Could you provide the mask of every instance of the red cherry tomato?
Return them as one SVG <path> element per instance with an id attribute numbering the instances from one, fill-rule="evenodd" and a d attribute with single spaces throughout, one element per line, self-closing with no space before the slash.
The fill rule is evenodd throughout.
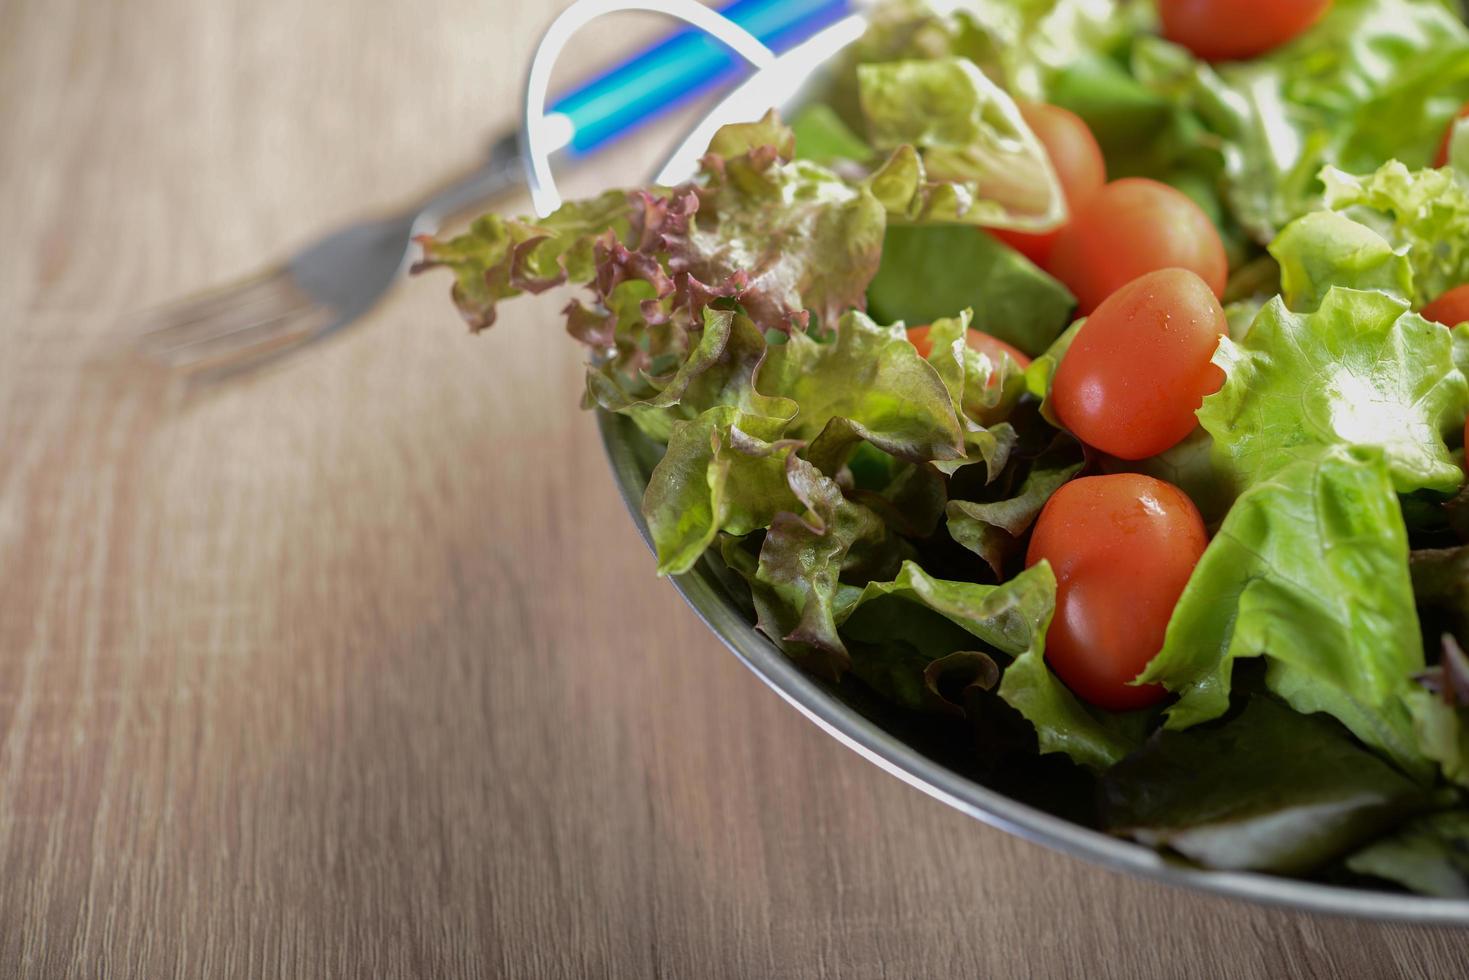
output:
<path id="1" fill-rule="evenodd" d="M 1450 289 L 1422 309 L 1421 314 L 1425 319 L 1451 327 L 1469 321 L 1469 284 L 1464 284 Z"/>
<path id="2" fill-rule="evenodd" d="M 1057 607 L 1047 635 L 1045 658 L 1054 672 L 1083 700 L 1109 710 L 1130 710 L 1153 704 L 1167 695 L 1160 685 L 1131 686 L 1131 682 L 1162 647 L 1167 625 L 1183 588 L 1208 543 L 1204 525 L 1195 506 L 1183 492 L 1171 484 L 1136 473 L 1084 477 L 1065 484 L 1050 497 L 1037 520 L 1026 558 L 1027 566 L 1048 559 L 1058 580 Z"/>
<path id="3" fill-rule="evenodd" d="M 1069 210 L 1073 212 L 1102 188 L 1106 181 L 1105 162 L 1099 145 L 1084 121 L 1069 110 L 1041 103 L 1026 103 L 1019 106 L 1021 114 L 1043 145 L 1056 171 Z M 1060 229 L 1043 233 L 1026 233 L 996 228 L 992 234 L 1024 255 L 1037 265 L 1045 265 Z"/>
<path id="4" fill-rule="evenodd" d="M 1159 0 L 1158 6 L 1164 37 L 1188 48 L 1197 56 L 1208 61 L 1242 60 L 1255 57 L 1290 41 L 1315 24 L 1331 6 L 1331 0 Z"/>
<path id="5" fill-rule="evenodd" d="M 1166 269 L 1144 275 L 1116 291 L 1086 320 L 1064 356 L 1053 379 L 1051 397 L 1058 418 L 1082 441 L 1121 459 L 1141 459 L 1158 454 L 1184 439 L 1196 425 L 1195 414 L 1205 396 L 1220 389 L 1224 373 L 1210 362 L 1222 334 L 1227 336 L 1228 324 L 1220 304 L 1203 280 L 1186 269 Z"/>
<path id="6" fill-rule="evenodd" d="M 1228 263 L 1222 241 L 1210 218 L 1187 195 L 1167 185 L 1145 178 L 1128 178 L 1109 183 L 1083 206 L 1058 236 L 1046 268 L 1076 294 L 1081 314 L 1089 313 L 1117 289 L 1146 273 L 1170 267 L 1189 269 L 1201 277 L 1217 298 L 1223 295 L 1228 274 Z"/>
<path id="7" fill-rule="evenodd" d="M 1450 146 L 1454 127 L 1458 120 L 1469 116 L 1469 104 L 1465 104 L 1446 128 L 1439 148 L 1434 160 L 1433 167 L 1438 168 L 1446 166 L 1449 160 Z"/>
<path id="8" fill-rule="evenodd" d="M 966 342 L 968 347 L 988 356 L 998 366 L 1002 354 L 1010 356 L 1021 369 L 1028 367 L 1031 361 L 1027 355 L 1008 343 L 984 332 L 972 329 L 967 331 Z M 925 359 L 929 356 L 932 346 L 929 336 L 930 326 L 911 327 L 907 332 L 908 339 Z"/>

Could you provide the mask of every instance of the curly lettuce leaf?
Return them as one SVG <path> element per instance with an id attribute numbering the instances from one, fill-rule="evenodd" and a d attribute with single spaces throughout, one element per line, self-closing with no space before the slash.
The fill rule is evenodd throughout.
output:
<path id="1" fill-rule="evenodd" d="M 857 440 L 864 440 L 891 455 L 918 462 L 959 458 L 963 455 L 964 437 L 948 391 L 938 373 L 918 354 L 900 327 L 881 327 L 861 313 L 844 316 L 832 342 L 823 342 L 801 333 L 793 334 L 787 343 L 771 346 L 760 374 L 761 386 L 793 400 L 800 408 L 785 435 L 814 443 L 808 455 L 821 458 L 824 470 L 833 474 Z"/>
<path id="2" fill-rule="evenodd" d="M 793 159 L 794 137 L 772 112 L 762 123 L 721 129 L 702 165 L 702 179 L 692 187 L 699 203 L 685 233 L 665 233 L 660 244 L 669 253 L 668 266 L 673 273 L 687 273 L 706 285 L 739 280 L 739 303 L 757 324 L 777 328 L 810 312 L 829 326 L 848 310 L 864 308 L 866 287 L 877 270 L 887 213 L 865 183 L 852 183 L 810 160 Z"/>
<path id="3" fill-rule="evenodd" d="M 637 197 L 627 192 L 613 190 L 586 201 L 569 202 L 544 219 L 507 219 L 491 213 L 474 220 L 467 232 L 444 241 L 429 235 L 417 238 L 425 257 L 413 266 L 414 274 L 442 266 L 455 274 L 452 298 L 471 329 L 477 333 L 494 324 L 499 301 L 526 293 L 538 293 L 567 282 L 583 283 L 592 280 L 595 268 L 593 246 L 609 229 L 617 240 L 629 239 L 637 212 Z"/>
<path id="4" fill-rule="evenodd" d="M 867 291 L 871 314 L 885 322 L 903 321 L 917 326 L 972 309 L 974 327 L 1001 339 L 1032 355 L 1044 351 L 1067 325 L 1076 300 L 1065 286 L 1013 249 L 993 237 L 962 225 L 892 226 L 886 232 L 880 266 Z"/>
<path id="5" fill-rule="evenodd" d="M 630 416 L 648 434 L 667 443 L 674 421 L 694 418 L 717 406 L 728 406 L 746 414 L 766 417 L 777 423 L 777 429 L 795 417 L 799 407 L 788 398 L 761 395 L 755 388 L 755 376 L 767 353 L 767 341 L 750 319 L 733 311 L 704 308 L 702 330 L 697 333 L 693 348 L 672 373 L 662 378 L 641 377 L 643 392 L 629 393 L 621 377 L 604 365 L 594 365 L 588 373 L 588 398 L 606 410 Z"/>
<path id="6" fill-rule="evenodd" d="M 1419 894 L 1448 899 L 1469 899 L 1469 810 L 1462 809 L 1422 817 L 1409 823 L 1397 832 L 1362 849 L 1348 857 L 1346 864 L 1351 871 L 1393 882 Z"/>
<path id="7" fill-rule="evenodd" d="M 861 591 L 846 595 L 836 611 L 838 624 L 845 625 L 860 608 L 882 597 L 898 597 L 936 612 L 991 648 L 1009 657 L 1017 657 L 1029 650 L 1044 633 L 1054 602 L 1054 585 L 1048 587 L 1043 574 L 1022 576 L 1000 586 L 935 579 L 915 563 L 910 561 L 903 563 L 897 576 L 890 581 L 870 582 Z"/>
<path id="8" fill-rule="evenodd" d="M 1154 847 L 1168 848 L 1207 868 L 1305 874 L 1398 823 L 1427 802 L 1422 790 L 1383 761 L 1356 744 L 1345 729 L 1320 716 L 1299 714 L 1265 697 L 1253 697 L 1238 716 L 1223 723 L 1186 732 L 1160 731 L 1137 753 L 1102 775 L 1103 822 L 1113 831 Z"/>
<path id="9" fill-rule="evenodd" d="M 626 388 L 636 388 L 639 372 L 660 371 L 659 356 L 677 359 L 687 351 L 685 331 L 697 329 L 704 306 L 718 299 L 734 300 L 763 330 L 802 327 L 811 313 L 829 325 L 850 309 L 864 309 L 866 286 L 877 270 L 887 212 L 865 181 L 849 181 L 813 161 L 793 159 L 794 136 L 773 111 L 760 122 L 727 126 L 715 134 L 696 180 L 676 188 L 606 193 L 587 202 L 570 202 L 545 219 L 505 219 L 491 214 L 476 221 L 466 233 L 446 240 L 421 237 L 425 258 L 414 271 L 446 266 L 455 274 L 454 301 L 476 331 L 493 324 L 500 300 L 566 283 L 587 286 L 592 298 L 575 302 L 567 309 L 568 329 L 625 377 Z"/>
<path id="10" fill-rule="evenodd" d="M 1217 455 L 1236 473 L 1242 486 L 1268 477 L 1297 460 L 1314 458 L 1324 446 L 1373 445 L 1383 450 L 1397 491 L 1407 493 L 1421 488 L 1451 494 L 1463 481 L 1463 474 L 1445 443 L 1443 434 L 1460 427 L 1469 404 L 1469 384 L 1454 363 L 1452 333 L 1409 312 L 1405 302 L 1380 293 L 1333 287 L 1314 313 L 1294 314 L 1278 299 L 1264 306 L 1242 343 L 1223 339 L 1214 359 L 1228 374 L 1222 390 L 1206 399 L 1198 414 L 1202 426 L 1213 436 Z"/>
<path id="11" fill-rule="evenodd" d="M 1469 174 L 1454 168 L 1411 170 L 1394 160 L 1365 176 L 1355 176 L 1328 166 L 1320 176 L 1325 186 L 1324 204 L 1373 229 L 1405 257 L 1412 271 L 1413 290 L 1408 294 L 1416 309 L 1451 288 L 1469 281 Z"/>
<path id="12" fill-rule="evenodd" d="M 1408 256 L 1372 229 L 1336 212 L 1320 211 L 1308 214 L 1287 225 L 1269 247 L 1269 253 L 1279 262 L 1281 293 L 1291 310 L 1308 312 L 1318 309 L 1332 286 L 1377 291 L 1411 304 L 1414 294 L 1413 268 Z"/>
<path id="13" fill-rule="evenodd" d="M 641 506 L 654 546 L 660 575 L 688 572 L 720 533 L 745 534 L 770 524 L 778 514 L 798 509 L 797 501 L 787 482 L 786 461 L 797 443 L 784 440 L 768 441 L 746 429 L 778 430 L 780 421 L 744 415 L 728 405 L 712 408 L 693 419 L 674 423 L 665 454 L 653 470 Z"/>
<path id="14" fill-rule="evenodd" d="M 1134 57 L 1152 61 L 1155 67 L 1141 73 L 1199 115 L 1222 138 L 1226 198 L 1236 218 L 1258 242 L 1267 243 L 1291 220 L 1320 207 L 1322 186 L 1316 175 L 1328 164 L 1356 174 L 1370 172 L 1393 158 L 1413 167 L 1425 166 L 1452 116 L 1469 97 L 1469 28 L 1438 0 L 1338 0 L 1321 22 L 1292 42 L 1253 60 L 1209 66 L 1159 39 L 1140 39 Z"/>
<path id="15" fill-rule="evenodd" d="M 871 578 L 892 570 L 883 567 L 899 553 L 885 524 L 874 511 L 845 497 L 837 483 L 794 452 L 786 457 L 786 483 L 801 505 L 773 515 L 754 564 L 740 559 L 736 545 L 725 548 L 726 560 L 744 576 L 750 587 L 757 614 L 757 627 L 789 655 L 833 679 L 850 667 L 852 658 L 837 631 L 837 605 L 843 574 L 858 566 Z"/>
<path id="16" fill-rule="evenodd" d="M 1141 20 L 1144 5 L 1106 0 L 969 0 L 961 5 L 945 4 L 943 13 L 921 0 L 899 0 L 879 5 L 872 14 L 867 32 L 854 46 L 853 59 L 865 63 L 958 56 L 970 60 L 1019 98 L 1044 101 L 1051 79 L 1082 57 L 1118 48 Z"/>
<path id="17" fill-rule="evenodd" d="M 1009 96 L 966 58 L 860 64 L 857 69 L 858 94 L 871 145 L 894 155 L 872 178 L 873 193 L 884 202 L 893 221 L 911 223 L 960 223 L 1034 231 L 1049 231 L 1068 219 L 1067 205 L 1051 160 Z"/>
<path id="18" fill-rule="evenodd" d="M 1184 729 L 1227 712 L 1234 662 L 1239 658 L 1266 657 L 1266 685 L 1301 713 L 1326 712 L 1410 774 L 1427 779 L 1433 768 L 1419 746 L 1409 702 L 1424 659 L 1408 564 L 1408 543 L 1387 457 L 1380 449 L 1359 446 L 1321 448 L 1314 458 L 1297 460 L 1247 489 L 1237 500 L 1199 562 L 1174 611 L 1161 650 L 1138 678 L 1138 683 L 1161 683 L 1180 697 L 1167 711 L 1167 728 Z"/>
<path id="19" fill-rule="evenodd" d="M 967 345 L 967 334 L 972 320 L 967 310 L 957 317 L 936 320 L 930 325 L 928 361 L 940 377 L 949 393 L 955 414 L 960 421 L 963 433 L 963 455 L 957 459 L 935 461 L 935 468 L 949 477 L 969 464 L 984 464 L 988 482 L 994 480 L 1005 467 L 1017 442 L 1017 433 L 1007 419 L 1025 391 L 1024 374 L 1012 358 L 1006 355 L 998 363 Z"/>

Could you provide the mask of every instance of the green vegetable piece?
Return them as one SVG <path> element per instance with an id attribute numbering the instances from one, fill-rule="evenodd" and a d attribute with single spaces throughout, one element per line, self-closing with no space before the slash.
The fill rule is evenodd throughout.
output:
<path id="1" fill-rule="evenodd" d="M 1142 742 L 1147 721 L 1143 714 L 1113 715 L 1083 706 L 1047 668 L 1043 659 L 1044 638 L 1055 604 L 1055 580 L 1048 564 L 1042 562 L 999 586 L 934 579 L 913 562 L 906 562 L 891 582 L 871 582 L 860 591 L 847 589 L 838 602 L 834 616 L 854 645 L 862 641 L 862 631 L 869 628 L 862 611 L 895 597 L 932 611 L 976 638 L 994 652 L 1013 658 L 1000 677 L 999 695 L 1035 726 L 1041 752 L 1063 752 L 1079 764 L 1101 769 L 1117 761 Z M 918 692 L 919 684 L 910 671 L 909 691 Z M 887 628 L 883 634 L 890 637 L 899 631 Z"/>
<path id="2" fill-rule="evenodd" d="M 1406 303 L 1413 300 L 1413 270 L 1408 258 L 1375 231 L 1336 212 L 1322 211 L 1306 215 L 1288 225 L 1268 248 L 1280 265 L 1281 289 L 1288 306 L 1294 311 L 1309 312 L 1318 309 L 1332 286 L 1378 291 Z"/>
<path id="3" fill-rule="evenodd" d="M 753 575 L 748 576 L 758 615 L 758 627 L 796 659 L 803 660 L 814 670 L 835 678 L 850 665 L 850 657 L 838 634 L 836 604 L 841 590 L 840 576 L 859 546 L 890 540 L 882 520 L 868 508 L 846 499 L 837 483 L 797 455 L 787 456 L 787 483 L 805 510 L 777 513 L 770 522 Z"/>
<path id="4" fill-rule="evenodd" d="M 1222 340 L 1214 361 L 1226 370 L 1227 380 L 1221 391 L 1206 399 L 1198 414 L 1201 424 L 1213 437 L 1220 460 L 1236 473 L 1242 486 L 1267 478 L 1296 460 L 1314 458 L 1322 448 L 1337 445 L 1377 446 L 1383 450 L 1398 493 L 1424 489 L 1451 494 L 1463 481 L 1462 471 L 1445 445 L 1443 434 L 1461 426 L 1469 401 L 1469 385 L 1453 362 L 1453 339 L 1450 332 L 1407 311 L 1405 302 L 1383 294 L 1333 287 L 1313 314 L 1295 314 L 1278 299 L 1264 306 L 1243 342 Z"/>
<path id="5" fill-rule="evenodd" d="M 889 227 L 884 239 L 882 261 L 867 291 L 871 312 L 878 320 L 919 325 L 954 316 L 967 308 L 973 311 L 972 326 L 1008 342 L 1030 355 L 1044 351 L 1067 325 L 1076 300 L 1066 288 L 1019 253 L 990 236 L 964 226 Z"/>
<path id="6" fill-rule="evenodd" d="M 1050 159 L 1009 95 L 965 58 L 945 58 L 936 60 L 902 61 L 857 66 L 858 92 L 871 143 L 879 151 L 897 151 L 894 159 L 873 179 L 884 188 L 878 195 L 895 220 L 913 223 L 952 222 L 1035 231 L 1052 230 L 1067 219 L 1066 202 Z"/>
<path id="7" fill-rule="evenodd" d="M 1369 845 L 1347 858 L 1347 867 L 1354 872 L 1394 882 L 1416 893 L 1440 898 L 1459 899 L 1469 898 L 1469 810 L 1462 809 L 1419 818 L 1392 835 Z"/>
<path id="8" fill-rule="evenodd" d="M 860 438 L 892 455 L 915 461 L 954 459 L 963 456 L 963 434 L 948 391 L 938 374 L 916 351 L 901 328 L 879 326 L 860 312 L 845 316 L 832 343 L 822 343 L 803 333 L 792 334 L 788 343 L 770 348 L 759 379 L 764 390 L 780 392 L 799 406 L 799 411 L 786 433 L 787 437 L 818 441 L 808 456 L 822 459 L 820 468 L 831 473 Z"/>
<path id="9" fill-rule="evenodd" d="M 969 59 L 1019 97 L 1035 101 L 1044 100 L 1053 78 L 1080 58 L 1108 52 L 1120 46 L 1143 20 L 1142 4 L 1119 3 L 1115 0 L 971 0 L 948 13 L 940 13 L 922 0 L 894 0 L 875 6 L 867 33 L 853 46 L 853 60 L 870 63 L 957 55 Z"/>
<path id="10" fill-rule="evenodd" d="M 1052 494 L 1081 471 L 1084 463 L 1079 445 L 1063 435 L 1053 447 L 1029 465 L 1024 479 L 1014 493 L 1001 499 L 984 501 L 952 500 L 947 503 L 947 530 L 955 541 L 984 559 L 998 577 L 1003 576 L 1003 565 L 1018 547 L 1020 537 L 1029 529 Z"/>
<path id="11" fill-rule="evenodd" d="M 1369 446 L 1321 449 L 1315 459 L 1301 459 L 1246 490 L 1236 502 L 1198 564 L 1173 613 L 1162 649 L 1139 677 L 1139 683 L 1161 683 L 1180 697 L 1167 711 L 1167 728 L 1182 729 L 1219 717 L 1228 709 L 1233 664 L 1237 658 L 1265 656 L 1267 686 L 1301 712 L 1325 711 L 1416 778 L 1431 779 L 1432 765 L 1419 747 L 1409 701 L 1424 660 L 1409 571 L 1406 533 L 1385 455 Z"/>
<path id="12" fill-rule="evenodd" d="M 1041 355 L 1035 358 L 1026 370 L 1026 383 L 1030 394 L 1041 400 L 1040 413 L 1047 422 L 1058 428 L 1063 427 L 1052 406 L 1051 389 L 1055 374 L 1069 347 L 1085 322 L 1084 316 L 1070 324 Z"/>
<path id="13" fill-rule="evenodd" d="M 780 421 L 747 416 L 726 405 L 713 408 L 694 419 L 674 423 L 666 452 L 652 473 L 640 507 L 652 537 L 660 575 L 679 574 L 690 570 L 721 530 L 738 536 L 769 525 L 778 514 L 799 508 L 786 479 L 786 458 L 796 443 L 786 441 L 768 442 L 741 429 L 741 425 L 769 430 L 779 429 Z"/>
<path id="14" fill-rule="evenodd" d="M 1469 281 L 1469 173 L 1455 169 L 1429 169 L 1413 171 L 1393 160 L 1363 178 L 1329 167 L 1322 172 L 1325 205 L 1371 227 L 1404 256 L 1412 271 L 1413 288 L 1406 296 L 1419 308 L 1451 288 Z"/>
<path id="15" fill-rule="evenodd" d="M 873 156 L 873 149 L 847 126 L 831 107 L 823 103 L 813 103 L 801 109 L 792 121 L 791 128 L 795 136 L 795 151 L 798 158 L 809 160 L 828 166 L 845 161 L 864 162 Z"/>
<path id="16" fill-rule="evenodd" d="M 1343 728 L 1320 715 L 1301 715 L 1267 698 L 1254 697 L 1239 716 L 1219 725 L 1184 732 L 1162 731 L 1153 736 L 1141 750 L 1102 776 L 1104 822 L 1110 829 L 1154 847 L 1169 848 L 1208 868 L 1303 875 L 1386 829 L 1426 802 L 1422 791 L 1386 763 L 1357 745 Z"/>
<path id="17" fill-rule="evenodd" d="M 465 233 L 446 240 L 424 237 L 419 239 L 425 258 L 414 266 L 414 273 L 445 266 L 455 274 L 452 298 L 473 331 L 485 330 L 495 322 L 497 302 L 528 292 L 539 292 L 568 281 L 578 283 L 590 280 L 594 272 L 593 243 L 610 229 L 618 239 L 627 237 L 635 204 L 628 192 L 610 191 L 590 200 L 569 202 L 544 219 L 506 219 L 492 213 L 476 219 Z"/>

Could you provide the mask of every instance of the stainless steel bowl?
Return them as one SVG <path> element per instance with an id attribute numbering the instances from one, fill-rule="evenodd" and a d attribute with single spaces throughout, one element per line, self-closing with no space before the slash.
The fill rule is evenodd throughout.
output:
<path id="1" fill-rule="evenodd" d="M 1206 871 L 1166 858 L 1153 850 L 1108 835 L 986 785 L 965 772 L 956 754 L 921 736 L 905 714 L 868 695 L 856 684 L 833 685 L 804 673 L 753 627 L 753 615 L 743 608 L 738 587 L 731 587 L 717 558 L 709 555 L 693 572 L 672 578 L 673 585 L 712 631 L 751 670 L 785 700 L 830 735 L 891 774 L 935 798 L 990 825 L 1073 856 L 1169 884 L 1301 910 L 1424 923 L 1469 925 L 1469 901 L 1436 899 L 1384 891 L 1333 886 L 1262 874 Z M 851 25 L 838 25 L 781 61 L 720 104 L 690 135 L 657 176 L 661 184 L 687 177 L 713 128 L 726 122 L 750 120 L 774 103 L 789 112 L 822 90 L 822 76 L 805 67 L 836 54 L 854 35 Z M 661 450 L 626 418 L 599 411 L 599 427 L 617 485 L 645 541 L 650 539 L 638 505 Z"/>

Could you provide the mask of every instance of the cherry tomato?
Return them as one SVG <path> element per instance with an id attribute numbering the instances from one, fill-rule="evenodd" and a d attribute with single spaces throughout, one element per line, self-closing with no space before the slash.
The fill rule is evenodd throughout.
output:
<path id="1" fill-rule="evenodd" d="M 1158 7 L 1164 37 L 1188 48 L 1197 56 L 1208 61 L 1240 60 L 1255 57 L 1290 41 L 1315 24 L 1331 6 L 1331 0 L 1159 0 Z"/>
<path id="2" fill-rule="evenodd" d="M 1220 304 L 1203 280 L 1186 269 L 1165 269 L 1142 276 L 1113 293 L 1084 323 L 1064 356 L 1053 379 L 1051 397 L 1057 416 L 1080 440 L 1118 458 L 1134 460 L 1154 456 L 1184 439 L 1196 426 L 1195 414 L 1205 396 L 1218 390 L 1225 376 L 1210 360 L 1229 325 Z"/>
<path id="3" fill-rule="evenodd" d="M 1450 146 L 1454 127 L 1458 120 L 1469 116 L 1469 104 L 1465 104 L 1446 128 L 1439 148 L 1434 160 L 1433 166 L 1438 169 L 1445 166 L 1449 163 Z"/>
<path id="4" fill-rule="evenodd" d="M 1037 520 L 1026 558 L 1027 567 L 1048 559 L 1058 582 L 1056 611 L 1047 634 L 1045 658 L 1054 672 L 1083 700 L 1109 710 L 1130 710 L 1153 704 L 1167 695 L 1160 685 L 1131 686 L 1131 682 L 1162 647 L 1167 625 L 1178 599 L 1207 544 L 1207 534 L 1197 509 L 1185 494 L 1174 485 L 1138 473 L 1084 477 L 1065 484 L 1050 497 Z"/>
<path id="5" fill-rule="evenodd" d="M 998 366 L 1002 354 L 1009 355 L 1021 369 L 1028 367 L 1031 361 L 1027 355 L 1008 343 L 982 331 L 972 329 L 967 331 L 966 342 L 968 347 L 988 356 Z M 929 356 L 932 346 L 929 337 L 930 326 L 911 327 L 907 332 L 908 339 L 925 359 Z"/>
<path id="6" fill-rule="evenodd" d="M 1422 309 L 1421 314 L 1425 319 L 1451 327 L 1469 321 L 1469 284 L 1464 284 L 1450 289 Z"/>
<path id="7" fill-rule="evenodd" d="M 1229 271 L 1223 243 L 1211 220 L 1193 200 L 1170 186 L 1145 178 L 1128 178 L 1109 183 L 1083 206 L 1058 236 L 1046 268 L 1076 294 L 1081 314 L 1089 313 L 1117 289 L 1148 272 L 1171 267 L 1187 268 L 1200 276 L 1217 297 L 1222 296 Z"/>
<path id="8" fill-rule="evenodd" d="M 1056 171 L 1069 210 L 1073 212 L 1102 188 L 1106 181 L 1105 162 L 1099 145 L 1084 121 L 1067 109 L 1040 103 L 1024 103 L 1019 106 L 1021 114 L 1043 145 Z M 1027 233 L 996 228 L 992 234 L 1024 255 L 1037 265 L 1045 265 L 1060 229 L 1042 233 Z"/>

